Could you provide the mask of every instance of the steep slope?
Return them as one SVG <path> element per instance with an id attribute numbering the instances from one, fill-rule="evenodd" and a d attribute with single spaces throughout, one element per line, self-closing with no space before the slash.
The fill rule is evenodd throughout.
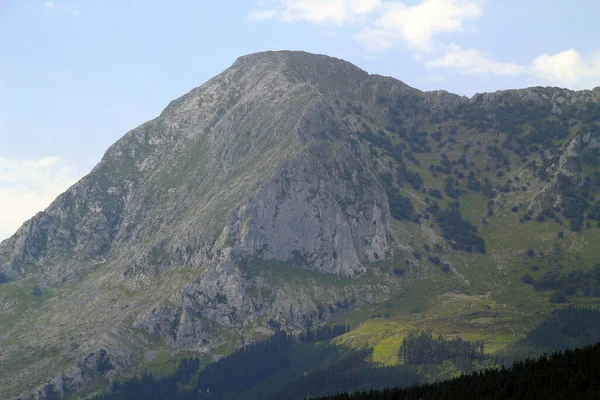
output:
<path id="1" fill-rule="evenodd" d="M 600 261 L 595 253 L 580 245 L 598 237 L 596 218 L 598 163 L 594 161 L 599 142 L 600 90 L 576 92 L 555 88 L 534 88 L 477 95 L 470 99 L 440 91 L 424 93 L 391 78 L 370 75 L 345 61 L 299 52 L 268 52 L 241 57 L 228 70 L 170 104 L 158 117 L 131 131 L 109 149 L 94 170 L 0 245 L 0 269 L 8 283 L 0 285 L 0 398 L 26 392 L 50 379 L 63 390 L 78 390 L 141 368 L 159 367 L 170 356 L 187 352 L 219 354 L 272 332 L 270 328 L 300 329 L 336 318 L 347 319 L 367 332 L 367 344 L 375 345 L 424 320 L 442 330 L 482 331 L 485 326 L 473 324 L 466 314 L 482 311 L 480 317 L 514 339 L 523 331 L 522 321 L 549 309 L 548 294 L 535 292 L 526 306 L 513 296 L 531 288 L 517 281 L 532 258 L 545 266 L 538 275 L 578 255 L 584 269 Z M 371 336 L 368 330 L 379 322 L 369 318 L 383 312 L 397 317 L 393 330 Z M 573 232 L 557 238 L 559 214 L 571 225 Z M 531 242 L 537 246 L 532 257 L 523 256 Z M 560 239 L 564 245 L 559 255 L 553 250 Z"/>

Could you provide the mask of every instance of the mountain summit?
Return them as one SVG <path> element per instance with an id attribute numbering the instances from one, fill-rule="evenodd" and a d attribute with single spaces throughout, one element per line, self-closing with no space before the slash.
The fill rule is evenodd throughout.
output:
<path id="1" fill-rule="evenodd" d="M 98 375 L 107 380 L 151 366 L 158 358 L 186 352 L 220 354 L 279 329 L 298 330 L 347 315 L 356 310 L 406 296 L 407 287 L 423 288 L 431 305 L 448 292 L 472 291 L 506 296 L 515 278 L 505 269 L 525 250 L 518 241 L 492 243 L 488 240 L 531 225 L 518 219 L 528 216 L 573 223 L 568 243 L 586 242 L 598 230 L 589 214 L 596 207 L 593 156 L 600 146 L 599 130 L 600 90 L 575 92 L 557 88 L 533 88 L 476 95 L 470 99 L 442 91 L 422 92 L 392 78 L 371 75 L 342 60 L 310 53 L 282 51 L 242 56 L 226 71 L 171 103 L 158 117 L 134 129 L 108 149 L 99 165 L 0 245 L 0 290 L 1 398 L 27 392 L 49 380 L 65 390 L 88 390 Z M 586 206 L 571 207 L 572 191 L 588 188 Z M 558 227 L 545 229 L 550 238 L 542 246 L 553 247 Z M 473 275 L 479 266 L 482 279 Z M 574 245 L 572 254 L 583 251 Z"/>

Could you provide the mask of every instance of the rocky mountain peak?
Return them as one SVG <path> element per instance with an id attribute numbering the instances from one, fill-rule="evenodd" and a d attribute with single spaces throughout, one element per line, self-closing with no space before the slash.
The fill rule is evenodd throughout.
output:
<path id="1" fill-rule="evenodd" d="M 356 66 L 346 61 L 330 56 L 299 51 L 290 51 L 284 50 L 282 51 L 268 51 L 251 54 L 239 57 L 232 66 L 231 68 L 272 68 L 277 67 L 284 69 L 302 70 L 304 68 L 309 68 L 313 70 L 324 69 L 332 71 L 359 72 L 367 77 L 368 73 Z M 324 78 L 320 74 L 317 78 Z"/>

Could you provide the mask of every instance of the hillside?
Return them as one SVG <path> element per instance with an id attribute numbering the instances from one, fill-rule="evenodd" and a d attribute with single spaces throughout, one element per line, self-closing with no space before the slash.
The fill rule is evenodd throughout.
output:
<path id="1" fill-rule="evenodd" d="M 375 348 L 371 361 L 385 365 L 397 364 L 397 351 L 406 333 L 415 328 L 484 341 L 489 352 L 498 350 L 521 337 L 554 308 L 564 304 L 593 305 L 600 298 L 600 254 L 594 249 L 600 238 L 600 88 L 577 92 L 556 88 L 532 88 L 474 95 L 471 99 L 440 91 L 422 92 L 392 78 L 370 75 L 345 61 L 299 52 L 267 52 L 242 57 L 223 73 L 168 105 L 159 117 L 132 130 L 110 148 L 95 169 L 0 245 L 0 398 L 26 394 L 49 381 L 69 391 L 87 390 L 121 375 L 168 368 L 171 357 L 204 354 L 209 360 L 231 352 L 242 344 L 269 336 L 279 327 L 295 332 L 330 321 L 352 326 L 353 330 L 337 339 L 346 348 Z"/>
<path id="2" fill-rule="evenodd" d="M 529 360 L 515 364 L 511 369 L 492 370 L 465 376 L 448 381 L 405 389 L 388 389 L 379 392 L 344 394 L 327 397 L 321 400 L 375 400 L 380 399 L 393 400 L 466 399 L 550 399 L 597 399 L 600 386 L 598 379 L 600 352 L 600 344 L 573 351 L 569 350 L 562 353 L 557 353 L 534 360 Z"/>
<path id="3" fill-rule="evenodd" d="M 425 385 L 414 389 L 394 390 L 397 396 L 425 396 L 439 398 L 440 390 L 452 398 L 458 394 L 460 398 L 476 398 L 475 394 L 460 397 L 461 392 L 447 389 L 462 386 L 466 390 L 479 390 L 482 396 L 499 397 L 518 396 L 525 393 L 536 399 L 549 386 L 543 384 L 543 379 L 551 379 L 561 391 L 568 387 L 570 395 L 592 393 L 596 385 L 590 377 L 597 373 L 599 365 L 593 363 L 592 351 L 589 358 L 579 357 L 576 362 L 568 361 L 562 365 L 560 361 L 554 361 L 553 369 L 544 370 L 543 375 L 537 376 L 535 363 L 527 362 L 514 364 L 513 359 L 532 359 L 576 346 L 592 345 L 600 341 L 600 312 L 571 307 L 554 313 L 524 338 L 496 356 L 481 353 L 481 343 L 465 341 L 459 338 L 447 339 L 432 336 L 430 332 L 411 332 L 402 344 L 401 365 L 384 367 L 363 361 L 371 350 L 352 350 L 331 343 L 345 331 L 341 325 L 319 327 L 296 336 L 279 331 L 267 341 L 250 344 L 213 364 L 204 367 L 201 359 L 182 359 L 168 375 L 157 376 L 150 373 L 128 380 L 116 382 L 93 399 L 98 400 L 117 400 L 140 399 L 175 400 L 206 398 L 217 400 L 307 399 L 312 397 L 416 385 Z M 435 383 L 459 376 L 464 378 L 450 382 Z M 468 376 L 475 370 L 481 375 Z M 508 367 L 514 368 L 506 373 Z"/>

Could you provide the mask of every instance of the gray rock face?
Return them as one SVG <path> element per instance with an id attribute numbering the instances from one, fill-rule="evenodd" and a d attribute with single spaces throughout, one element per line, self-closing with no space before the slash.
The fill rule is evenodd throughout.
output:
<path id="1" fill-rule="evenodd" d="M 187 309 L 168 305 L 163 302 L 159 302 L 146 313 L 140 316 L 135 324 L 136 328 L 143 329 L 151 335 L 164 339 L 166 343 L 175 347 L 183 347 L 193 345 L 199 342 L 206 344 L 207 340 L 206 332 L 202 328 L 202 322 L 197 318 Z"/>
<path id="2" fill-rule="evenodd" d="M 512 98 L 529 101 L 536 103 L 549 102 L 553 105 L 553 109 L 557 109 L 556 106 L 581 104 L 600 101 L 597 89 L 592 90 L 574 91 L 556 87 L 530 87 L 530 88 L 515 90 L 505 90 L 492 93 L 487 93 L 477 94 L 469 100 L 475 103 L 480 102 L 485 106 L 500 102 L 507 102 Z"/>
<path id="3" fill-rule="evenodd" d="M 227 226 L 225 232 L 235 232 L 234 254 L 244 257 L 259 257 L 263 259 L 283 261 L 294 260 L 306 267 L 335 275 L 352 276 L 365 271 L 365 265 L 389 258 L 391 235 L 389 210 L 386 197 L 375 176 L 345 148 L 338 149 L 323 142 L 318 150 L 337 154 L 322 154 L 330 159 L 324 164 L 305 154 L 286 164 L 278 173 L 274 180 L 261 189 L 256 200 L 239 208 L 234 219 Z"/>
<path id="4" fill-rule="evenodd" d="M 560 192 L 561 185 L 583 185 L 583 178 L 576 167 L 576 157 L 581 154 L 592 150 L 600 148 L 600 132 L 587 132 L 585 131 L 578 134 L 566 143 L 562 152 L 554 157 L 557 161 L 551 164 L 545 171 L 552 177 L 535 196 L 530 205 L 530 208 L 535 211 L 542 209 L 545 206 L 559 207 L 563 204 L 563 200 L 558 192 Z"/>

